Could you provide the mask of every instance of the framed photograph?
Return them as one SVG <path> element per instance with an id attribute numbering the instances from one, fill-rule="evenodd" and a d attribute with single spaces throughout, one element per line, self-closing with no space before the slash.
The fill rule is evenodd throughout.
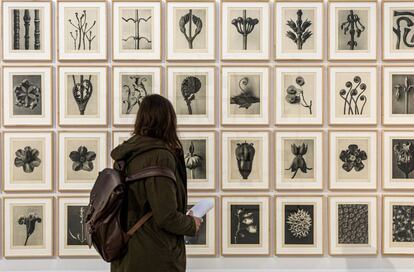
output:
<path id="1" fill-rule="evenodd" d="M 53 166 L 54 162 L 53 157 L 53 132 L 27 131 L 14 132 L 8 131 L 3 133 L 3 158 L 4 166 L 3 191 L 52 191 L 53 185 Z"/>
<path id="2" fill-rule="evenodd" d="M 90 248 L 87 244 L 86 236 L 88 231 L 86 225 L 86 217 L 89 201 L 89 196 L 72 196 L 68 197 L 59 197 L 58 200 L 58 255 L 61 257 L 72 257 L 95 256 L 99 256 L 94 247 Z"/>
<path id="3" fill-rule="evenodd" d="M 328 21 L 329 31 L 328 43 L 329 51 L 329 60 L 375 60 L 377 56 L 377 3 L 375 0 L 359 1 L 339 1 L 335 0 L 328 3 L 329 10 L 328 14 L 329 22 Z"/>
<path id="4" fill-rule="evenodd" d="M 275 135 L 275 148 L 276 190 L 323 190 L 324 173 L 323 168 L 324 146 L 323 131 L 277 131 Z"/>
<path id="5" fill-rule="evenodd" d="M 76 132 L 70 131 L 72 132 L 58 132 L 58 162 L 59 168 L 58 183 L 60 191 L 87 191 L 91 189 L 100 171 L 107 167 L 107 133 L 95 131 L 87 132 L 83 131 Z"/>
<path id="6" fill-rule="evenodd" d="M 254 2 L 246 1 L 225 1 L 221 1 L 221 41 L 222 39 L 221 56 L 221 60 L 265 60 L 269 59 L 270 30 L 270 5 L 268 1 L 264 0 Z"/>
<path id="7" fill-rule="evenodd" d="M 3 67 L 3 102 L 3 123 L 4 127 L 11 126 L 52 126 L 52 95 L 52 66 L 34 66 L 28 65 L 26 66 L 7 66 Z"/>
<path id="8" fill-rule="evenodd" d="M 167 45 L 167 60 L 215 60 L 215 1 L 211 0 L 197 1 L 192 2 L 183 0 L 167 0 Z"/>
<path id="9" fill-rule="evenodd" d="M 324 68 L 321 66 L 301 66 L 275 66 L 275 121 L 277 125 L 323 125 L 323 119 L 324 73 Z"/>
<path id="10" fill-rule="evenodd" d="M 383 122 L 384 125 L 410 125 L 414 124 L 414 106 L 411 104 L 414 102 L 414 98 L 411 91 L 414 90 L 414 66 L 384 66 L 382 72 L 383 70 L 382 78 L 383 82 L 382 86 Z"/>
<path id="11" fill-rule="evenodd" d="M 132 137 L 132 131 L 113 131 L 112 134 L 112 145 L 111 150 L 113 149 L 124 142 L 125 141 Z"/>
<path id="12" fill-rule="evenodd" d="M 269 66 L 222 66 L 221 71 L 222 75 L 221 80 L 221 123 L 224 125 L 265 125 L 269 123 L 270 85 L 269 70 Z"/>
<path id="13" fill-rule="evenodd" d="M 323 226 L 323 211 L 324 201 L 322 196 L 276 196 L 276 215 L 275 219 L 276 225 L 276 255 L 323 255 L 323 245 L 324 241 Z"/>
<path id="14" fill-rule="evenodd" d="M 107 123 L 107 96 L 108 91 L 107 88 L 108 72 L 106 66 L 58 66 L 58 80 L 59 126 L 105 126 Z"/>
<path id="15" fill-rule="evenodd" d="M 4 197 L 3 206 L 3 253 L 6 258 L 41 258 L 53 256 L 53 203 L 54 201 L 52 197 L 43 198 L 35 197 L 22 197 L 18 198 L 12 197 Z"/>
<path id="16" fill-rule="evenodd" d="M 222 196 L 222 220 L 221 251 L 223 256 L 239 255 L 250 256 L 256 256 L 261 255 L 268 256 L 270 253 L 270 232 L 269 196 Z"/>
<path id="17" fill-rule="evenodd" d="M 216 153 L 215 149 L 216 139 L 216 135 L 215 131 L 179 131 L 178 134 L 180 140 L 183 146 L 184 156 L 187 173 L 188 185 L 188 190 L 196 190 L 200 189 L 207 190 L 211 190 L 215 189 L 215 184 L 216 178 L 215 173 Z"/>
<path id="18" fill-rule="evenodd" d="M 3 23 L 2 27 L 3 31 L 3 61 L 25 61 L 29 60 L 48 61 L 52 61 L 52 2 L 47 0 L 41 1 L 14 1 L 4 0 L 2 3 Z"/>
<path id="19" fill-rule="evenodd" d="M 186 250 L 188 256 L 216 256 L 216 210 L 217 202 L 215 196 L 190 196 L 188 200 L 188 204 L 187 206 L 189 210 L 200 201 L 204 199 L 210 199 L 214 201 L 214 205 L 212 209 L 203 217 L 203 221 L 197 234 L 193 237 L 185 236 Z"/>
<path id="20" fill-rule="evenodd" d="M 329 187 L 331 190 L 342 189 L 359 190 L 357 189 L 370 190 L 375 190 L 377 187 L 377 173 L 380 159 L 378 156 L 379 152 L 377 135 L 377 131 L 329 131 Z"/>
<path id="21" fill-rule="evenodd" d="M 161 48 L 162 40 L 161 27 L 162 23 L 161 8 L 161 1 L 127 1 L 117 0 L 112 2 L 113 41 L 112 46 L 113 60 L 127 61 L 136 60 L 161 60 Z"/>
<path id="22" fill-rule="evenodd" d="M 265 190 L 269 188 L 269 148 L 270 144 L 268 131 L 221 131 L 221 185 L 223 190 Z"/>
<path id="23" fill-rule="evenodd" d="M 414 234 L 412 233 L 414 216 L 414 195 L 398 195 L 393 196 L 389 195 L 385 195 L 383 198 L 383 244 L 382 253 L 389 255 L 414 255 Z"/>
<path id="24" fill-rule="evenodd" d="M 115 126 L 122 125 L 127 125 L 132 126 L 134 124 L 139 107 L 145 96 L 152 94 L 161 94 L 161 84 L 162 80 L 161 75 L 161 66 L 112 66 L 113 86 L 112 92 L 113 98 L 113 123 Z"/>
<path id="25" fill-rule="evenodd" d="M 414 131 L 400 130 L 402 131 L 383 131 L 383 141 L 382 152 L 383 156 L 382 160 L 383 164 L 383 189 L 414 189 Z"/>
<path id="26" fill-rule="evenodd" d="M 275 56 L 277 60 L 322 60 L 323 56 L 324 28 L 323 30 L 324 18 L 324 4 L 322 0 L 306 1 L 279 1 L 275 2 Z"/>
<path id="27" fill-rule="evenodd" d="M 328 68 L 329 80 L 329 121 L 331 125 L 377 125 L 377 95 L 378 91 L 377 82 L 377 68 L 374 66 L 335 66 Z"/>
<path id="28" fill-rule="evenodd" d="M 58 0 L 57 7 L 58 21 L 58 60 L 62 61 L 81 60 L 107 60 L 107 4 L 105 0 L 82 1 L 76 0 Z"/>
<path id="29" fill-rule="evenodd" d="M 172 103 L 176 111 L 178 125 L 215 125 L 215 66 L 169 66 L 167 69 L 167 97 Z"/>
<path id="30" fill-rule="evenodd" d="M 377 201 L 377 196 L 337 196 L 328 198 L 329 208 L 328 214 L 329 216 L 329 255 L 377 255 L 378 252 L 377 247 L 378 241 L 377 232 L 378 228 Z"/>
<path id="31" fill-rule="evenodd" d="M 413 11 L 414 7 L 414 3 L 409 1 L 382 1 L 382 18 L 383 50 L 382 48 L 383 56 L 382 54 L 383 60 L 414 60 L 414 42 L 411 38 L 413 34 L 414 26 L 414 15 Z"/>

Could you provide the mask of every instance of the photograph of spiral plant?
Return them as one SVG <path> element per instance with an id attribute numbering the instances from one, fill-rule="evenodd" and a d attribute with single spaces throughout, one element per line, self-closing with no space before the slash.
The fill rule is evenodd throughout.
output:
<path id="1" fill-rule="evenodd" d="M 392 241 L 395 242 L 408 242 L 406 243 L 414 242 L 414 206 L 408 205 L 392 205 Z"/>
<path id="2" fill-rule="evenodd" d="M 337 207 L 338 216 L 338 220 L 337 224 L 338 228 L 338 244 L 368 244 L 369 240 L 368 228 L 369 224 L 368 222 L 369 218 L 368 209 L 368 204 L 339 204 Z"/>
<path id="3" fill-rule="evenodd" d="M 14 103 L 16 107 L 33 110 L 35 108 L 41 105 L 41 87 L 31 82 L 27 79 L 23 79 L 20 83 L 14 87 L 15 103 Z M 41 83 L 40 75 L 38 79 Z"/>
<path id="4" fill-rule="evenodd" d="M 393 139 L 393 159 L 395 163 L 396 161 L 397 168 L 393 167 L 393 178 L 403 178 L 408 179 L 410 174 L 414 171 L 414 141 L 410 140 L 397 140 Z M 402 171 L 403 175 L 399 175 Z"/>
<path id="5" fill-rule="evenodd" d="M 68 19 L 69 24 L 74 27 L 74 31 L 69 31 L 70 35 L 73 40 L 73 50 L 92 50 L 92 42 L 96 37 L 96 33 L 94 33 L 94 28 L 97 22 L 95 19 L 91 23 L 87 17 L 88 15 L 86 10 L 83 10 L 80 16 L 79 12 L 75 12 L 74 16 L 75 16 L 76 21 L 72 20 L 73 19 Z"/>
<path id="6" fill-rule="evenodd" d="M 36 223 L 41 223 L 43 219 L 36 214 L 32 212 L 29 212 L 28 214 L 20 216 L 17 223 L 20 225 L 24 226 L 26 230 L 26 236 L 24 244 L 24 246 L 27 246 L 28 245 L 29 237 L 35 232 L 36 228 Z"/>
<path id="7" fill-rule="evenodd" d="M 72 161 L 72 170 L 77 172 L 78 171 L 84 171 L 91 172 L 94 168 L 93 162 L 96 158 L 96 153 L 87 149 L 87 147 L 83 146 L 79 146 L 79 148 L 75 151 L 70 152 L 69 157 Z"/>
<path id="8" fill-rule="evenodd" d="M 286 170 L 290 170 L 293 174 L 291 178 L 292 179 L 296 178 L 295 177 L 300 169 L 303 173 L 307 173 L 308 171 L 314 169 L 309 167 L 308 167 L 307 163 L 304 157 L 303 156 L 307 153 L 308 149 L 308 145 L 304 143 L 300 144 L 302 145 L 298 144 L 299 145 L 293 144 L 291 146 L 291 153 L 295 156 L 289 168 L 285 169 Z"/>
<path id="9" fill-rule="evenodd" d="M 27 9 L 21 10 L 17 9 L 13 9 L 13 50 L 41 50 L 41 45 L 40 16 L 40 9 Z M 20 34 L 21 30 L 24 31 L 24 47 L 20 45 L 20 38 L 21 40 Z M 31 29 L 31 24 L 33 18 L 34 28 Z M 22 27 L 20 23 L 22 17 L 24 23 Z M 20 16 L 23 15 L 23 17 Z M 34 14 L 34 20 L 33 16 Z"/>
<path id="10" fill-rule="evenodd" d="M 187 105 L 188 110 L 188 114 L 192 115 L 193 111 L 191 105 L 192 101 L 196 98 L 195 94 L 200 91 L 201 87 L 201 83 L 200 79 L 194 76 L 189 76 L 185 78 L 181 84 L 181 92 L 184 99 Z"/>
<path id="11" fill-rule="evenodd" d="M 76 103 L 77 103 L 79 109 L 80 115 L 84 115 L 86 107 L 93 93 L 93 85 L 91 81 L 92 77 L 92 75 L 79 75 L 79 81 L 76 80 L 76 76 L 72 74 L 73 85 L 72 89 L 72 93 Z"/>
<path id="12" fill-rule="evenodd" d="M 259 205 L 231 205 L 231 243 L 235 245 L 240 244 L 258 244 L 260 239 L 259 210 Z"/>
<path id="13" fill-rule="evenodd" d="M 188 47 L 189 49 L 193 49 L 193 43 L 196 38 L 200 33 L 201 32 L 203 27 L 203 23 L 201 19 L 193 14 L 193 10 L 189 9 L 188 13 L 181 17 L 179 21 L 179 27 L 181 32 L 184 36 L 188 43 Z"/>
<path id="14" fill-rule="evenodd" d="M 152 41 L 145 36 L 141 36 L 140 31 L 140 24 L 148 22 L 151 18 L 153 16 L 144 17 L 140 17 L 139 14 L 139 10 L 135 8 L 135 17 L 127 17 L 129 18 L 122 17 L 122 20 L 127 23 L 131 21 L 134 25 L 134 33 L 122 39 L 122 41 L 127 42 L 131 39 L 135 40 L 134 41 L 134 49 L 138 50 L 142 48 L 140 48 L 140 43 L 142 39 L 144 41 L 151 45 Z"/>
<path id="15" fill-rule="evenodd" d="M 304 22 L 302 18 L 304 12 L 300 9 L 298 9 L 296 15 L 297 13 L 297 17 L 295 21 L 292 19 L 287 20 L 287 21 L 286 25 L 290 27 L 291 30 L 286 31 L 286 36 L 293 41 L 296 45 L 298 50 L 302 50 L 305 43 L 313 34 L 309 29 L 309 28 L 312 24 L 313 23 L 309 20 L 307 19 L 306 18 Z"/>
<path id="16" fill-rule="evenodd" d="M 256 150 L 255 149 L 253 145 L 255 144 L 251 143 L 247 143 L 247 141 L 243 142 L 245 143 L 237 143 L 237 146 L 235 152 L 237 162 L 238 170 L 243 179 L 248 179 L 253 167 L 253 162 Z"/>
<path id="17" fill-rule="evenodd" d="M 36 167 L 39 167 L 41 163 L 41 159 L 39 158 L 40 152 L 35 148 L 33 148 L 29 146 L 26 146 L 22 149 L 18 149 L 15 153 L 16 156 L 14 160 L 14 165 L 18 168 L 22 167 L 23 171 L 26 173 L 32 173 Z"/>
<path id="18" fill-rule="evenodd" d="M 200 155 L 195 153 L 194 141 L 191 141 L 189 149 L 185 156 L 185 164 L 187 169 L 189 169 L 190 173 L 189 179 L 194 179 L 196 178 L 194 172 L 195 169 L 201 166 L 201 165 L 203 161 L 203 157 Z"/>
<path id="19" fill-rule="evenodd" d="M 260 98 L 255 95 L 254 91 L 249 84 L 249 79 L 248 77 L 244 77 L 239 80 L 239 84 L 238 85 L 241 92 L 240 94 L 231 97 L 230 100 L 230 104 L 233 104 L 238 105 L 239 108 L 243 108 L 247 109 L 251 107 L 253 104 L 258 103 L 260 102 Z"/>
<path id="20" fill-rule="evenodd" d="M 362 115 L 364 111 L 365 106 L 367 102 L 367 97 L 364 93 L 367 89 L 367 84 L 362 82 L 361 76 L 354 76 L 353 81 L 354 82 L 348 81 L 344 84 L 347 89 L 342 89 L 339 91 L 339 95 L 343 100 L 343 115 Z"/>
<path id="21" fill-rule="evenodd" d="M 399 77 L 403 76 L 404 78 L 402 83 L 398 83 L 394 84 L 393 88 L 395 89 L 395 97 L 397 101 L 404 100 L 404 109 L 402 112 L 404 114 L 409 114 L 414 112 L 414 110 L 409 108 L 410 104 L 410 94 L 412 99 L 413 99 L 411 94 L 413 93 L 414 91 L 413 76 L 411 75 L 393 75 L 393 83 L 395 80 L 396 82 Z M 393 113 L 397 113 L 397 111 L 393 106 Z M 398 111 L 399 114 L 400 112 L 401 111 Z"/>
<path id="22" fill-rule="evenodd" d="M 365 166 L 363 162 L 363 161 L 368 159 L 367 153 L 359 148 L 358 145 L 354 144 L 350 144 L 346 150 L 342 150 L 340 153 L 339 158 L 343 163 L 341 168 L 347 172 L 349 172 L 354 169 L 357 173 L 363 170 Z"/>
<path id="23" fill-rule="evenodd" d="M 87 206 L 68 206 L 68 212 L 67 216 L 68 228 L 67 227 L 68 234 L 68 238 L 67 245 L 86 245 L 86 216 Z"/>
<path id="24" fill-rule="evenodd" d="M 393 10 L 393 22 L 395 22 L 393 27 L 393 31 L 396 36 L 396 42 L 395 49 L 401 49 L 401 42 L 405 47 L 410 48 L 414 48 L 414 40 L 411 38 L 413 35 L 412 31 L 414 30 L 414 12 L 410 10 Z"/>
<path id="25" fill-rule="evenodd" d="M 238 33 L 242 35 L 243 39 L 243 50 L 247 50 L 248 48 L 248 35 L 254 30 L 255 26 L 259 23 L 259 19 L 256 18 L 254 19 L 250 17 L 247 17 L 247 10 L 243 9 L 245 10 L 242 10 L 242 17 L 238 16 L 240 17 L 234 18 L 231 22 L 231 24 L 234 25 Z"/>
<path id="26" fill-rule="evenodd" d="M 304 96 L 304 91 L 303 86 L 305 85 L 305 81 L 303 77 L 301 76 L 297 76 L 295 81 L 298 86 L 298 87 L 291 85 L 290 84 L 286 90 L 287 93 L 285 97 L 287 103 L 292 104 L 296 104 L 300 105 L 305 108 L 308 108 L 310 116 L 311 114 L 312 116 L 312 100 L 308 101 L 310 102 L 308 103 Z"/>
<path id="27" fill-rule="evenodd" d="M 128 78 L 132 80 L 132 84 L 128 85 L 129 84 L 123 84 L 123 93 L 124 93 L 122 102 L 126 105 L 126 111 L 122 113 L 129 114 L 131 113 L 133 109 L 140 106 L 142 101 L 148 94 L 147 88 L 144 83 L 148 82 L 148 78 L 145 76 L 137 75 L 133 75 Z"/>
<path id="28" fill-rule="evenodd" d="M 361 22 L 361 18 L 356 14 L 354 10 L 348 10 L 349 13 L 345 22 L 341 23 L 340 28 L 345 36 L 346 36 L 348 32 L 350 36 L 350 40 L 347 42 L 347 46 L 348 44 L 350 50 L 355 50 L 359 43 L 355 40 L 361 36 L 362 32 L 364 32 L 366 28 Z"/>

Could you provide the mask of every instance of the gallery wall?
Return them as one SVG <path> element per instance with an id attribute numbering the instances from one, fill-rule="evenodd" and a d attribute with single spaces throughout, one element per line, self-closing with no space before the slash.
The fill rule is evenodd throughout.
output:
<path id="1" fill-rule="evenodd" d="M 2 161 L 0 271 L 107 271 L 110 267 L 85 246 L 82 221 L 90 187 L 99 170 L 111 164 L 110 150 L 129 137 L 136 110 L 143 93 L 159 93 L 170 99 L 177 112 L 180 135 L 187 158 L 190 205 L 206 197 L 215 200 L 215 208 L 206 216 L 201 235 L 192 239 L 186 238 L 189 271 L 323 271 L 411 271 L 414 248 L 414 235 L 397 228 L 409 228 L 414 213 L 413 174 L 410 156 L 414 151 L 413 112 L 409 85 L 414 78 L 413 51 L 409 39 L 396 32 L 406 29 L 409 38 L 412 30 L 403 23 L 414 19 L 412 13 L 397 13 L 414 7 L 414 2 L 333 1 L 217 2 L 59 1 L 2 1 L 1 116 L 0 124 Z M 300 24 L 302 28 L 301 38 L 295 27 Z M 35 226 L 29 232 L 25 226 Z M 356 17 L 349 17 L 351 9 Z"/>

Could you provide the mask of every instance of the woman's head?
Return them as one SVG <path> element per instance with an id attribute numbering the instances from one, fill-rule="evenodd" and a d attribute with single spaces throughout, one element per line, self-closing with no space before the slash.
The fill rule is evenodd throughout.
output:
<path id="1" fill-rule="evenodd" d="M 134 130 L 134 135 L 148 136 L 151 137 L 161 139 L 166 142 L 169 147 L 174 150 L 181 149 L 182 147 L 177 135 L 176 128 L 177 130 L 177 121 L 175 112 L 173 107 L 169 100 L 160 95 L 155 94 L 147 96 L 143 99 L 138 111 L 136 118 Z"/>

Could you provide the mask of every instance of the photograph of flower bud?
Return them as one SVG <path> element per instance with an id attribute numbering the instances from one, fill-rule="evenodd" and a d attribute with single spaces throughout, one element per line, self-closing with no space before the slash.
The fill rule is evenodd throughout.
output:
<path id="1" fill-rule="evenodd" d="M 207 146 L 206 140 L 200 139 L 194 139 L 190 140 L 184 139 L 186 140 L 181 140 L 182 146 L 183 146 L 185 163 L 187 171 L 187 176 L 189 179 L 189 183 L 192 180 L 206 180 L 206 150 Z"/>
<path id="2" fill-rule="evenodd" d="M 44 245 L 43 230 L 43 206 L 34 206 L 14 206 L 12 211 L 13 215 L 13 226 L 12 247 L 31 247 L 42 246 Z"/>

